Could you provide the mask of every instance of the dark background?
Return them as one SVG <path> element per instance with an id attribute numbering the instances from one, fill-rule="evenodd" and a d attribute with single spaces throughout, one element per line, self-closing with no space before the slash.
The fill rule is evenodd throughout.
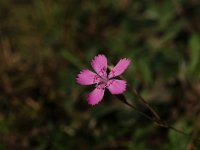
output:
<path id="1" fill-rule="evenodd" d="M 98 0 L 23 0 L 0 0 L 0 150 L 63 150 L 70 149 L 92 150 L 113 149 L 120 150 L 124 149 L 133 150 L 198 150 L 200 146 L 194 142 L 199 135 L 200 127 L 200 30 L 200 4 L 198 0 Z M 90 64 L 92 57 L 102 53 L 107 56 L 110 64 L 116 64 L 118 60 L 125 57 L 131 59 L 132 63 L 124 74 L 124 76 L 131 87 L 136 88 L 158 113 L 163 119 L 179 129 L 187 133 L 193 133 L 190 137 L 182 135 L 169 129 L 157 127 L 153 123 L 122 103 L 107 91 L 102 102 L 94 107 L 89 106 L 86 101 L 86 96 L 94 87 L 76 85 L 75 79 L 80 70 L 87 68 L 91 68 Z M 138 104 L 138 99 L 128 91 L 124 93 L 132 103 Z M 138 105 L 140 111 L 147 112 L 144 106 Z"/>

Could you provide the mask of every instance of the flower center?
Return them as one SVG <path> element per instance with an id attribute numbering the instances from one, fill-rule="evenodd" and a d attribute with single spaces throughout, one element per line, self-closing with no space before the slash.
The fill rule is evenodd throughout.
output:
<path id="1" fill-rule="evenodd" d="M 107 77 L 101 77 L 101 82 L 106 84 L 109 80 Z"/>

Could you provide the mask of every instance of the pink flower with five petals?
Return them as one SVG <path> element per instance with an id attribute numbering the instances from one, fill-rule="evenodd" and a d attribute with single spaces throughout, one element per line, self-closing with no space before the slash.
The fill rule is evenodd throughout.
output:
<path id="1" fill-rule="evenodd" d="M 125 58 L 121 59 L 117 64 L 116 66 L 112 68 L 109 74 L 107 76 L 107 59 L 104 55 L 100 54 L 102 55 L 95 56 L 91 63 L 92 67 L 96 73 L 93 72 L 87 69 L 82 70 L 78 75 L 76 79 L 78 84 L 85 85 L 89 85 L 96 84 L 96 88 L 88 95 L 87 100 L 90 105 L 95 105 L 99 103 L 103 98 L 106 87 L 110 92 L 112 94 L 122 94 L 126 89 L 126 81 L 124 80 L 112 79 L 122 74 L 127 68 L 129 65 L 131 61 L 129 59 Z"/>

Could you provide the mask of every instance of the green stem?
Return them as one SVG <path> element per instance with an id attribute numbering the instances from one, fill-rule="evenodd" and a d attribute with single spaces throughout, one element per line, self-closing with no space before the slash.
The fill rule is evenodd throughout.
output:
<path id="1" fill-rule="evenodd" d="M 166 122 L 160 119 L 160 117 L 156 112 L 147 102 L 143 97 L 139 95 L 139 93 L 135 90 L 134 89 L 134 94 L 136 94 L 136 95 L 149 110 L 150 111 L 151 111 L 154 116 L 154 118 L 152 118 L 139 110 L 136 106 L 128 102 L 126 98 L 123 94 L 119 95 L 117 95 L 118 99 L 128 106 L 134 109 L 135 111 L 149 120 L 150 120 L 156 125 L 160 127 L 170 129 L 181 134 L 190 138 L 191 138 L 192 134 L 186 133 L 172 126 Z M 200 144 L 200 139 L 198 138 L 196 138 L 195 143 L 196 143 Z"/>

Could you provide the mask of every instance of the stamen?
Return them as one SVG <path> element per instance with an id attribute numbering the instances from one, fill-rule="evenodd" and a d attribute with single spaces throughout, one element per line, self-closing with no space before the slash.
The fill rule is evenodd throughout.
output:
<path id="1" fill-rule="evenodd" d="M 99 84 L 100 83 L 96 83 L 95 87 L 97 87 Z"/>

